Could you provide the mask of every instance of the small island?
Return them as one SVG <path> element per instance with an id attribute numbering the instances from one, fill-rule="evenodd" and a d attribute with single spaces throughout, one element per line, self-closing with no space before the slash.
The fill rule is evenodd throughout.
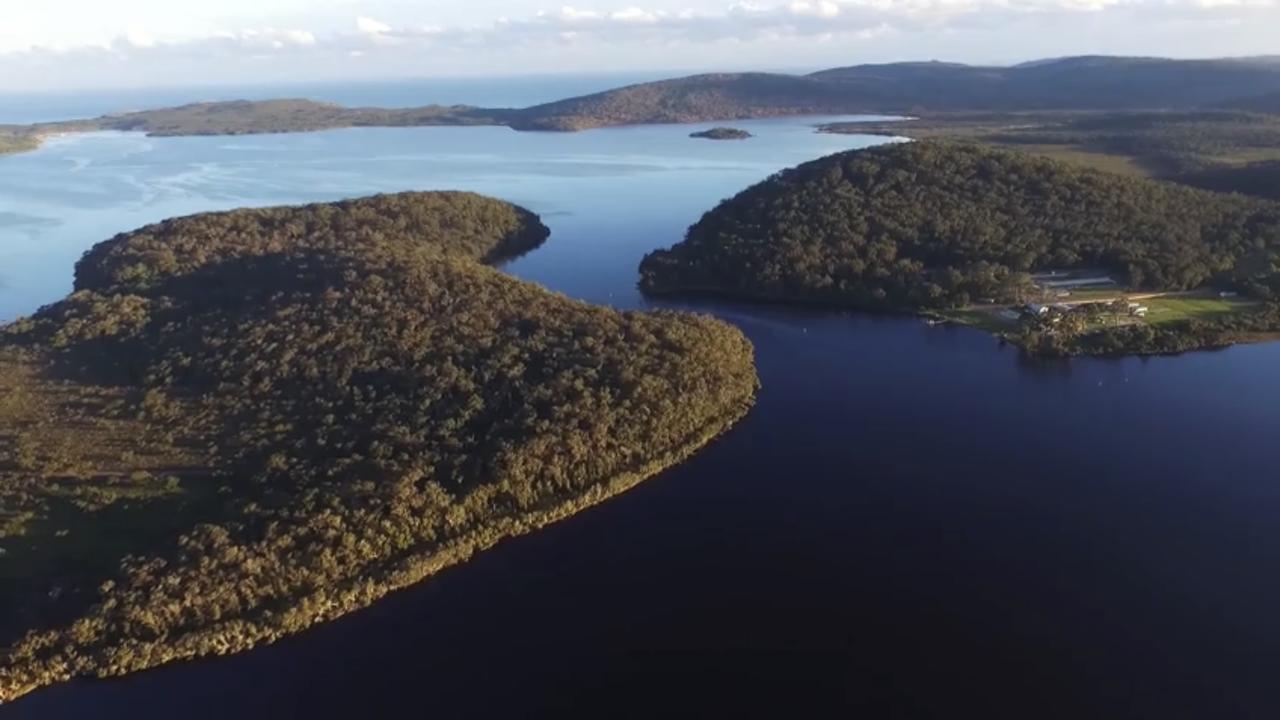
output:
<path id="1" fill-rule="evenodd" d="M 0 595 L 0 703 L 70 677 L 119 675 L 182 659 L 242 651 L 356 610 L 513 535 L 528 532 L 604 500 L 683 460 L 746 415 L 757 389 L 752 346 L 738 329 L 708 317 L 667 312 L 623 312 L 575 301 L 488 266 L 541 245 L 549 232 L 532 212 L 468 192 L 387 195 L 336 203 L 210 213 L 161 222 L 98 244 L 78 263 L 72 295 L 0 330 L 0 545 L 6 579 Z"/>
<path id="2" fill-rule="evenodd" d="M 753 137 L 752 134 L 744 130 L 728 127 L 716 127 L 705 131 L 695 132 L 690 134 L 691 138 L 715 140 L 744 140 Z"/>
<path id="3" fill-rule="evenodd" d="M 649 294 L 706 295 L 762 301 L 922 314 L 934 320 L 978 325 L 1035 354 L 1056 356 L 1172 353 L 1276 337 L 1280 329 L 1280 203 L 1087 170 L 1040 157 L 960 142 L 920 141 L 842 153 L 801 165 L 748 189 L 703 216 L 676 247 L 651 253 L 641 264 L 641 288 Z"/>

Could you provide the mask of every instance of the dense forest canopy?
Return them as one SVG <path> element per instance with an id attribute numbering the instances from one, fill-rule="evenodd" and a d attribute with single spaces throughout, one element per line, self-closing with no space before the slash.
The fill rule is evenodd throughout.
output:
<path id="1" fill-rule="evenodd" d="M 837 154 L 783 172 L 721 204 L 692 226 L 682 244 L 647 256 L 641 266 L 643 288 L 651 292 L 707 292 L 729 296 L 810 302 L 862 308 L 949 308 L 984 299 L 1008 300 L 1019 295 L 1032 271 L 1099 267 L 1137 288 L 1169 290 L 1193 288 L 1212 281 L 1257 285 L 1255 275 L 1271 273 L 1280 244 L 1280 205 L 1260 200 L 1215 194 L 1170 184 L 1079 169 L 1055 161 L 968 143 L 923 140 Z"/>
<path id="2" fill-rule="evenodd" d="M 12 644 L 0 663 L 0 702 L 69 676 L 121 674 L 176 659 L 245 649 L 345 613 L 513 534 L 538 527 L 609 496 L 682 459 L 741 417 L 752 402 L 757 383 L 750 344 L 738 330 L 703 316 L 625 312 L 586 305 L 502 274 L 482 263 L 533 248 L 547 236 L 536 216 L 506 203 L 465 193 L 408 193 L 339 203 L 206 214 L 159 223 L 100 244 L 78 263 L 75 294 L 0 333 L 0 435 L 0 545 L 6 556 L 4 642 Z"/>

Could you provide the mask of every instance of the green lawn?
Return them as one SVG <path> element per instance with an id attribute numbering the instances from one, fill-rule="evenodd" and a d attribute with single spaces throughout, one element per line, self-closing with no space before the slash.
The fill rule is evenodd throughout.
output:
<path id="1" fill-rule="evenodd" d="M 1235 298 L 1199 297 L 1161 297 L 1137 301 L 1151 309 L 1146 320 L 1152 324 L 1161 324 L 1191 319 L 1207 319 L 1235 312 L 1239 312 L 1255 306 L 1257 302 Z"/>

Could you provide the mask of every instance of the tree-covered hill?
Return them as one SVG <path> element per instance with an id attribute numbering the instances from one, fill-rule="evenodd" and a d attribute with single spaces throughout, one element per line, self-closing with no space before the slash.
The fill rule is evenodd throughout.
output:
<path id="1" fill-rule="evenodd" d="M 757 389 L 751 346 L 739 331 L 704 316 L 638 313 L 589 306 L 505 275 L 483 264 L 539 245 L 547 232 L 534 215 L 502 202 L 464 193 L 409 193 L 340 203 L 198 215 L 153 225 L 100 244 L 77 265 L 76 293 L 0 331 L 0 548 L 4 549 L 3 642 L 12 644 L 0 661 L 0 702 L 69 677 L 117 675 L 179 659 L 242 650 L 344 614 L 509 536 L 536 528 L 619 492 L 685 457 L 743 416 Z"/>
<path id="2" fill-rule="evenodd" d="M 1280 64 L 1263 59 L 1199 59 L 1183 60 L 1138 57 L 1084 56 L 1039 61 L 1012 66 L 971 66 L 953 63 L 898 63 L 854 66 L 817 72 L 809 77 L 842 85 L 850 93 L 857 92 L 895 107 L 934 110 L 1084 110 L 1183 109 L 1220 105 L 1246 95 L 1280 91 Z"/>
<path id="3" fill-rule="evenodd" d="M 776 73 L 722 73 L 697 75 L 627 86 L 524 108 L 484 108 L 432 105 L 413 108 L 352 108 L 306 100 L 231 101 L 193 104 L 31 126 L 23 131 L 40 134 L 94 130 L 135 130 L 157 135 L 197 135 L 296 132 L 365 126 L 503 125 L 522 130 L 569 131 L 628 124 L 679 123 L 817 114 L 1064 111 L 1069 110 L 1187 110 L 1231 106 L 1252 97 L 1257 104 L 1280 92 L 1280 64 L 1265 58 L 1192 60 L 1116 57 L 1062 58 L 1013 66 L 972 66 L 954 63 L 913 62 L 851 66 L 801 76 Z"/>
<path id="4" fill-rule="evenodd" d="M 1078 169 L 1052 160 L 965 143 L 927 141 L 889 145 L 834 155 L 788 170 L 743 192 L 706 214 L 676 247 L 648 255 L 641 267 L 643 289 L 659 293 L 706 292 L 737 297 L 819 303 L 858 308 L 907 309 L 956 307 L 982 299 L 1009 300 L 1020 296 L 1033 270 L 1102 268 L 1138 288 L 1169 290 L 1193 288 L 1215 279 L 1250 283 L 1249 274 L 1268 269 L 1280 246 L 1280 205 L 1260 200 L 1215 194 L 1176 185 Z"/>
<path id="5" fill-rule="evenodd" d="M 305 132 L 341 128 L 370 126 L 393 127 L 408 126 L 497 124 L 496 115 L 503 111 L 488 111 L 462 106 L 427 106 L 411 108 L 349 108 L 337 104 L 300 99 L 276 99 L 272 100 L 244 100 L 194 103 L 175 107 L 144 110 L 113 114 L 91 119 L 40 124 L 34 128 L 40 132 L 70 132 L 92 130 L 139 131 L 154 136 L 230 135 Z"/>
<path id="6" fill-rule="evenodd" d="M 776 116 L 856 112 L 870 107 L 863 98 L 843 92 L 841 88 L 815 79 L 798 76 L 762 73 L 700 75 L 635 85 L 537 106 L 516 112 L 512 118 L 512 127 L 524 130 L 575 130 L 614 125 L 661 123 L 683 123 Z"/>

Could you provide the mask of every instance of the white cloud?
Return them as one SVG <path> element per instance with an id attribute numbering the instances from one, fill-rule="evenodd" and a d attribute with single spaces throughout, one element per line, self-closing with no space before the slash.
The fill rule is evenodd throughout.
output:
<path id="1" fill-rule="evenodd" d="M 796 0 L 788 6 L 789 12 L 794 15 L 809 16 L 814 16 L 824 18 L 833 18 L 839 15 L 841 11 L 840 7 L 837 3 L 830 0 L 821 0 L 818 2 L 809 2 L 806 0 Z"/>
<path id="2" fill-rule="evenodd" d="M 613 12 L 609 15 L 610 19 L 615 21 L 627 23 L 650 23 L 655 22 L 659 19 L 660 14 L 632 6 Z"/>
<path id="3" fill-rule="evenodd" d="M 0 28 L 0 87 L 17 82 L 41 83 L 28 68 L 70 76 L 89 73 L 99 56 L 116 63 L 137 61 L 137 78 L 177 57 L 199 72 L 222 68 L 226 79 L 239 79 L 232 69 L 237 58 L 287 57 L 299 78 L 361 58 L 358 67 L 425 74 L 437 72 L 439 58 L 456 60 L 456 67 L 477 67 L 470 59 L 485 57 L 491 72 L 543 72 L 549 69 L 596 67 L 604 57 L 612 68 L 691 67 L 730 64 L 745 68 L 814 64 L 792 51 L 798 48 L 816 58 L 818 45 L 837 63 L 869 59 L 861 49 L 873 45 L 887 59 L 934 58 L 966 60 L 1002 52 L 1012 61 L 1041 55 L 1115 51 L 1152 54 L 1189 54 L 1194 46 L 1181 42 L 1156 45 L 1161 28 L 1179 27 L 1183 37 L 1204 39 L 1200 47 L 1224 48 L 1223 55 L 1272 47 L 1263 30 L 1280 25 L 1280 0 L 582 0 L 533 13 L 528 6 L 485 21 L 476 14 L 493 4 L 464 0 L 474 10 L 468 23 L 441 12 L 425 18 L 420 10 L 428 4 L 362 0 L 358 5 L 337 0 L 297 0 L 298 14 L 287 16 L 315 22 L 227 25 L 204 18 L 160 20 L 168 5 L 159 0 L 126 0 L 155 3 L 150 23 L 121 23 L 109 34 L 77 33 L 75 43 L 36 42 L 31 39 L 61 36 L 46 18 L 41 33 L 20 13 Z M 1223 33 L 1240 33 L 1255 38 L 1250 47 L 1234 42 Z M 1092 40 L 1100 28 L 1114 37 L 1104 46 Z M 506 0 L 504 10 L 539 0 Z M 731 43 L 734 51 L 727 55 L 714 47 Z M 1219 29 L 1216 35 L 1202 31 L 1210 23 Z M 536 68 L 522 64 L 530 58 L 541 64 Z M 573 58 L 561 66 L 556 58 Z M 233 0 L 247 8 L 249 0 Z"/>
<path id="4" fill-rule="evenodd" d="M 392 26 L 371 18 L 361 16 L 356 19 L 356 26 L 359 32 L 372 35 L 385 34 L 392 32 Z"/>
<path id="5" fill-rule="evenodd" d="M 883 34 L 885 27 L 905 30 L 998 25 L 1012 18 L 1086 12 L 1099 13 L 1121 9 L 1153 18 L 1194 13 L 1206 15 L 1267 12 L 1280 7 L 1280 0 L 783 0 L 775 2 L 740 0 L 708 9 L 673 9 L 635 5 L 590 7 L 568 5 L 519 18 L 502 16 L 487 24 L 456 26 L 416 23 L 395 24 L 363 15 L 354 18 L 354 31 L 319 34 L 311 30 L 269 28 L 166 35 L 149 31 L 146 27 L 132 26 L 115 38 L 82 44 L 80 50 L 111 48 L 117 53 L 171 50 L 179 46 L 239 45 L 257 50 L 303 48 L 342 52 L 430 39 L 436 45 L 454 43 L 471 47 L 488 43 L 501 48 L 505 44 L 594 39 L 604 42 L 690 43 L 786 37 L 865 38 L 868 32 Z M 10 43 L 9 52 L 42 52 L 56 49 Z M 0 56 L 7 45 L 0 41 Z"/>

